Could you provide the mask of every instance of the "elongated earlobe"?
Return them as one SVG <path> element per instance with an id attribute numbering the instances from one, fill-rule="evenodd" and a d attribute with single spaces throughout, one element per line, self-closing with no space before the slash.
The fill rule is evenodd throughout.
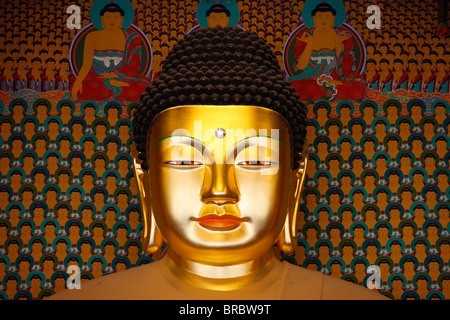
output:
<path id="1" fill-rule="evenodd" d="M 134 142 L 131 147 L 131 155 L 132 153 L 134 171 L 137 183 L 140 202 L 141 203 L 143 222 L 143 229 L 141 242 L 142 242 L 144 251 L 150 254 L 157 252 L 162 246 L 164 242 L 163 238 L 156 224 L 151 207 L 151 196 L 149 182 L 149 175 L 147 170 L 142 169 L 138 156 L 138 151 Z"/>
<path id="2" fill-rule="evenodd" d="M 278 240 L 278 245 L 283 253 L 294 253 L 297 243 L 297 214 L 306 174 L 306 170 L 309 154 L 309 145 L 305 138 L 305 142 L 299 163 L 299 168 L 294 171 L 291 180 L 291 192 L 290 202 L 288 208 L 288 212 L 283 229 Z"/>

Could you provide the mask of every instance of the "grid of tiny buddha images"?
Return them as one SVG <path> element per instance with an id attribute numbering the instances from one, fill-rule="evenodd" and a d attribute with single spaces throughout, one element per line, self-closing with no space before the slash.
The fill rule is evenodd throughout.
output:
<path id="1" fill-rule="evenodd" d="M 449 38 L 435 35 L 439 14 L 436 0 L 379 2 L 384 16 L 382 29 L 369 30 L 365 25 L 368 0 L 343 1 L 347 12 L 346 22 L 359 33 L 367 49 L 367 70 L 365 74 L 370 96 L 363 101 L 319 102 L 308 105 L 307 138 L 311 147 L 306 183 L 299 212 L 298 247 L 295 254 L 288 255 L 275 248 L 280 259 L 364 286 L 368 286 L 368 268 L 374 265 L 381 282 L 374 290 L 394 299 L 445 299 L 450 297 L 449 182 L 449 119 L 448 88 L 441 79 L 448 80 L 450 59 Z M 132 103 L 97 101 L 75 102 L 65 96 L 76 78 L 69 68 L 69 46 L 79 30 L 65 28 L 67 1 L 37 1 L 1 1 L 0 16 L 0 59 L 3 63 L 0 73 L 0 173 L 0 299 L 43 299 L 66 288 L 67 270 L 72 264 L 81 267 L 81 282 L 159 260 L 165 251 L 150 255 L 143 252 L 141 243 L 142 217 L 130 153 L 132 125 Z M 196 25 L 197 0 L 170 0 L 156 1 L 132 0 L 136 20 L 132 22 L 149 40 L 153 53 L 151 79 L 155 78 L 171 47 Z M 240 25 L 263 38 L 273 50 L 283 68 L 283 48 L 290 35 L 301 23 L 302 1 L 236 1 L 241 11 Z M 89 10 L 94 0 L 77 2 L 81 10 L 81 27 L 91 24 Z M 405 96 L 389 96 L 391 92 L 402 88 Z M 387 83 L 382 79 L 396 79 Z"/>

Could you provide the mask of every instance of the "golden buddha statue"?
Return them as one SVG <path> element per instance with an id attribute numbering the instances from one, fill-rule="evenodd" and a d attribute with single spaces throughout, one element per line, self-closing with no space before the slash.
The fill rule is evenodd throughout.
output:
<path id="1" fill-rule="evenodd" d="M 66 290 L 50 297 L 54 299 L 221 299 L 381 299 L 385 297 L 360 286 L 279 260 L 274 254 L 274 244 L 283 251 L 293 253 L 297 244 L 297 215 L 308 157 L 308 144 L 305 140 L 306 114 L 295 92 L 284 79 L 274 55 L 256 35 L 238 28 L 200 28 L 184 37 L 173 49 L 162 66 L 161 75 L 149 86 L 136 106 L 133 123 L 134 145 L 132 153 L 144 220 L 143 246 L 148 253 L 158 252 L 165 241 L 167 250 L 163 258 L 148 264 L 95 279 L 82 284 L 81 290 Z"/>

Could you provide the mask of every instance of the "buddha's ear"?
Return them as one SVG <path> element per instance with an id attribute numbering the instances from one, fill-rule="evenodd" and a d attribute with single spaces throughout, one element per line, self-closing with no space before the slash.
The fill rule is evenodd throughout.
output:
<path id="1" fill-rule="evenodd" d="M 282 231 L 278 240 L 278 245 L 281 251 L 288 253 L 294 253 L 297 243 L 297 219 L 298 209 L 305 180 L 306 174 L 306 169 L 309 156 L 309 144 L 305 138 L 305 141 L 299 162 L 299 167 L 292 171 L 290 182 L 290 192 L 288 208 L 288 213 L 287 213 L 283 231 Z"/>
<path id="2" fill-rule="evenodd" d="M 151 203 L 151 198 L 149 172 L 148 170 L 144 170 L 141 166 L 141 161 L 138 157 L 139 153 L 134 142 L 131 144 L 131 153 L 133 160 L 133 167 L 137 184 L 142 211 L 143 223 L 142 242 L 144 251 L 150 254 L 157 252 L 162 246 L 164 241 L 156 224 L 152 210 Z"/>

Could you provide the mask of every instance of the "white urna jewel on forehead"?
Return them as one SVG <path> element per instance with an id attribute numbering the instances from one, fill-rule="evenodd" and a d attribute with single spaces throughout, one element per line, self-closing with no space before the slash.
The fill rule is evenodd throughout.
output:
<path id="1" fill-rule="evenodd" d="M 218 128 L 217 130 L 216 128 L 215 135 L 216 137 L 220 139 L 224 138 L 226 134 L 225 130 L 222 128 Z"/>

